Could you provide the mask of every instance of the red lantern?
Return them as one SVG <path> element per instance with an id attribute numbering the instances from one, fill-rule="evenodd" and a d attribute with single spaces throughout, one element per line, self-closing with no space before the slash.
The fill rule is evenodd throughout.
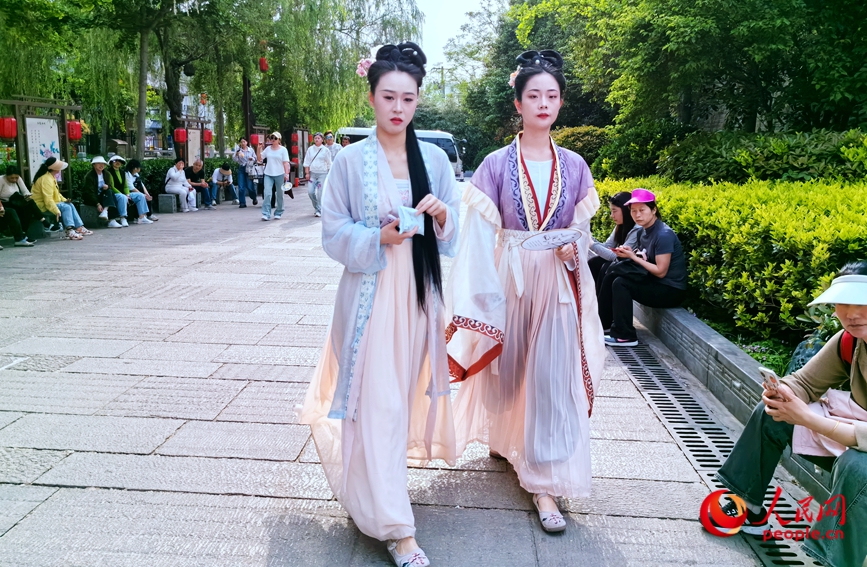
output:
<path id="1" fill-rule="evenodd" d="M 292 164 L 297 166 L 298 164 L 298 158 L 291 158 L 290 161 Z"/>
<path id="2" fill-rule="evenodd" d="M 17 120 L 13 117 L 2 117 L 0 120 L 0 138 L 5 139 L 13 139 L 17 137 Z"/>
<path id="3" fill-rule="evenodd" d="M 313 136 L 312 134 L 308 134 L 308 143 L 313 143 Z"/>
<path id="4" fill-rule="evenodd" d="M 291 141 L 297 143 L 299 139 L 299 137 L 297 133 L 292 133 L 291 137 Z"/>
<path id="5" fill-rule="evenodd" d="M 252 134 L 250 137 L 250 144 L 254 146 L 259 145 L 257 144 L 262 143 L 262 136 L 258 134 Z"/>
<path id="6" fill-rule="evenodd" d="M 268 60 L 264 57 L 260 57 L 259 62 L 259 68 L 262 73 L 266 73 L 269 69 L 267 61 Z"/>
<path id="7" fill-rule="evenodd" d="M 67 133 L 69 140 L 74 142 L 81 140 L 82 136 L 82 127 L 80 121 L 71 121 L 67 123 Z"/>
<path id="8" fill-rule="evenodd" d="M 205 144 L 209 144 L 212 143 L 213 139 L 213 133 L 210 129 L 205 129 L 203 132 L 203 139 Z"/>
<path id="9" fill-rule="evenodd" d="M 298 155 L 299 151 L 298 147 L 297 145 L 293 145 L 291 148 L 291 151 L 292 155 Z"/>
<path id="10" fill-rule="evenodd" d="M 187 143 L 187 130 L 183 128 L 178 128 L 174 130 L 173 139 L 175 143 Z"/>

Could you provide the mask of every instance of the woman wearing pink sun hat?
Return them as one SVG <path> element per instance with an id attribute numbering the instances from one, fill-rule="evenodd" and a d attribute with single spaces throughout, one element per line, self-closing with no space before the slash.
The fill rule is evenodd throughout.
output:
<path id="1" fill-rule="evenodd" d="M 669 308 L 679 306 L 685 297 L 687 285 L 687 273 L 686 262 L 681 243 L 674 231 L 661 220 L 654 193 L 641 187 L 632 191 L 632 198 L 626 203 L 636 224 L 641 227 L 638 243 L 635 249 L 626 245 L 612 250 L 619 259 L 608 271 L 602 282 L 599 298 L 599 314 L 603 327 L 610 330 L 604 341 L 611 346 L 638 346 L 637 336 L 632 320 L 633 300 L 650 307 Z"/>

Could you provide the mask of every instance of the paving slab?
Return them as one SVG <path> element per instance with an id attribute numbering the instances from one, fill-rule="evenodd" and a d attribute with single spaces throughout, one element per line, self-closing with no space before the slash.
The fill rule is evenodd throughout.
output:
<path id="1" fill-rule="evenodd" d="M 255 346 L 233 345 L 213 359 L 218 362 L 253 364 L 274 364 L 281 365 L 314 366 L 318 363 L 322 348 L 283 346 L 285 347 L 253 345 Z"/>
<path id="2" fill-rule="evenodd" d="M 473 508 L 523 510 L 532 510 L 531 496 L 518 485 L 514 471 L 501 472 L 423 469 L 410 469 L 408 475 L 408 485 L 411 502 L 415 504 L 450 506 L 459 506 Z"/>
<path id="3" fill-rule="evenodd" d="M 15 421 L 26 414 L 13 412 L 0 411 L 0 429 L 2 429 Z"/>
<path id="4" fill-rule="evenodd" d="M 275 345 L 279 346 L 288 345 L 301 347 L 303 346 L 322 349 L 325 344 L 328 326 L 315 326 L 307 325 L 303 326 L 293 325 L 278 325 L 273 330 L 260 340 L 258 344 L 263 345 Z"/>
<path id="5" fill-rule="evenodd" d="M 9 365 L 6 369 L 13 369 L 17 371 L 25 371 L 52 372 L 60 370 L 65 367 L 80 359 L 80 357 L 74 356 L 31 355 L 20 358 L 17 363 Z"/>
<path id="6" fill-rule="evenodd" d="M 608 379 L 601 379 L 599 391 L 597 394 L 598 398 L 642 398 L 641 393 L 632 382 L 628 381 Z"/>
<path id="7" fill-rule="evenodd" d="M 101 359 L 91 358 L 84 358 L 64 368 L 63 372 L 72 373 L 103 374 L 116 375 L 194 377 L 205 378 L 211 375 L 219 368 L 220 364 L 215 362 L 195 362 L 160 360 Z"/>
<path id="8" fill-rule="evenodd" d="M 204 458 L 155 455 L 145 456 L 82 452 L 73 454 L 40 478 L 36 484 L 52 486 L 114 488 L 207 494 L 229 494 L 329 500 L 333 497 L 321 467 L 317 465 L 258 460 Z"/>
<path id="9" fill-rule="evenodd" d="M 591 439 L 612 439 L 628 441 L 649 441 L 674 443 L 675 441 L 643 398 L 608 398 L 600 397 L 595 399 L 593 415 L 590 420 L 591 434 Z"/>
<path id="10" fill-rule="evenodd" d="M 57 451 L 11 448 L 0 447 L 0 483 L 32 483 L 45 472 L 68 456 L 71 452 L 65 451 Z"/>
<path id="11" fill-rule="evenodd" d="M 56 488 L 48 487 L 41 487 L 22 485 L 0 485 L 0 537 L 34 509 L 56 492 Z"/>
<path id="12" fill-rule="evenodd" d="M 308 366 L 293 366 L 225 363 L 211 376 L 215 378 L 251 381 L 267 381 L 300 382 L 310 383 L 315 368 Z"/>
<path id="13" fill-rule="evenodd" d="M 282 461 L 293 461 L 297 459 L 310 436 L 310 427 L 300 425 L 276 425 L 272 424 L 192 421 L 186 424 L 157 450 L 157 454 L 182 456 L 222 457 Z"/>
<path id="14" fill-rule="evenodd" d="M 697 521 L 673 520 L 666 519 L 568 514 L 566 531 L 554 537 L 539 530 L 533 530 L 539 565 L 569 567 L 577 565 L 606 565 L 622 567 L 680 567 L 684 565 L 699 567 L 758 567 L 762 565 L 745 540 L 739 537 L 718 538 L 705 532 Z"/>
<path id="15" fill-rule="evenodd" d="M 103 407 L 99 413 L 103 415 L 153 417 L 170 417 L 186 419 L 213 420 L 232 401 L 245 386 L 245 382 L 210 379 L 206 381 L 193 378 L 151 377 L 142 381 Z"/>
<path id="16" fill-rule="evenodd" d="M 263 311 L 248 314 L 219 312 L 211 311 L 200 311 L 189 314 L 188 319 L 196 321 L 204 321 L 227 324 L 240 322 L 255 323 L 286 324 L 295 324 L 304 316 L 300 314 L 295 315 L 282 313 Z"/>
<path id="17" fill-rule="evenodd" d="M 587 498 L 577 499 L 561 498 L 562 510 L 575 513 L 611 516 L 660 518 L 693 520 L 697 518 L 696 503 L 702 501 L 710 491 L 701 483 L 681 483 L 596 477 L 592 481 L 591 495 Z"/>
<path id="18" fill-rule="evenodd" d="M 143 342 L 122 355 L 121 359 L 135 359 L 151 361 L 159 360 L 172 361 L 203 362 L 210 362 L 227 348 L 227 344 L 212 344 L 157 342 Z"/>
<path id="19" fill-rule="evenodd" d="M 184 328 L 189 323 L 181 320 L 174 320 L 178 317 L 174 314 L 169 321 L 154 317 L 153 310 L 147 309 L 147 318 L 142 318 L 141 313 L 133 317 L 126 317 L 117 315 L 101 317 L 89 316 L 84 317 L 66 318 L 59 322 L 56 326 L 41 330 L 39 334 L 46 337 L 59 337 L 68 336 L 70 328 L 79 329 L 84 329 L 89 338 L 109 339 L 144 340 L 154 341 L 164 339 Z"/>
<path id="20" fill-rule="evenodd" d="M 26 339 L 1 348 L 2 352 L 33 355 L 32 354 L 101 357 L 116 357 L 136 346 L 139 342 L 120 340 L 76 338 L 46 337 Z"/>
<path id="21" fill-rule="evenodd" d="M 22 372 L 14 370 L 0 371 L 0 410 L 32 412 L 46 412 L 64 414 L 91 414 L 139 382 L 142 377 L 111 374 L 102 375 L 86 373 L 80 374 L 36 372 Z"/>
<path id="22" fill-rule="evenodd" d="M 303 383 L 283 382 L 251 382 L 240 393 L 216 418 L 221 421 L 235 421 L 265 423 L 297 424 L 296 406 L 303 404 L 308 384 Z"/>
<path id="23" fill-rule="evenodd" d="M 275 328 L 275 324 L 261 323 L 236 323 L 232 325 L 222 326 L 207 322 L 197 321 L 189 324 L 182 330 L 165 339 L 171 342 L 231 344 L 239 345 L 248 344 L 255 344 L 268 335 L 271 330 Z"/>
<path id="24" fill-rule="evenodd" d="M 676 444 L 644 441 L 640 442 L 603 439 L 596 439 L 591 442 L 591 456 L 593 476 L 598 477 L 684 482 L 700 482 L 700 477 Z"/>
<path id="25" fill-rule="evenodd" d="M 335 503 L 289 499 L 87 489 L 62 489 L 0 539 L 0 565 L 20 567 L 143 567 L 251 567 L 348 565 L 357 530 Z"/>
<path id="26" fill-rule="evenodd" d="M 11 425 L 0 430 L 0 447 L 21 447 L 25 448 L 107 452 L 135 453 L 146 454 L 151 453 L 185 423 L 181 420 L 122 417 L 61 415 L 43 414 L 28 414 Z"/>

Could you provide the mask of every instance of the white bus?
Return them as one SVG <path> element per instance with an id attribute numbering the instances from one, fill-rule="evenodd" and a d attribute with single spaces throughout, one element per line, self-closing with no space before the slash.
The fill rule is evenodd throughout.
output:
<path id="1" fill-rule="evenodd" d="M 448 132 L 428 130 L 416 130 L 417 137 L 421 140 L 433 144 L 444 150 L 453 167 L 455 175 L 458 180 L 463 180 L 463 171 L 459 148 L 453 136 Z M 338 130 L 336 143 L 340 143 L 344 136 L 348 136 L 353 144 L 367 137 L 373 132 L 372 128 L 352 128 L 348 127 Z"/>

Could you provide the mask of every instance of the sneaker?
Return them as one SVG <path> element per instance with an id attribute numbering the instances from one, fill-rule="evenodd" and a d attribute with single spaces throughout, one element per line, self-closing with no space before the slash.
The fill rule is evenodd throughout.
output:
<path id="1" fill-rule="evenodd" d="M 241 202 L 239 200 L 235 199 L 234 201 L 233 199 L 233 204 L 237 205 Z"/>
<path id="2" fill-rule="evenodd" d="M 16 241 L 14 244 L 15 247 L 31 247 L 35 244 L 29 242 L 27 238 L 25 238 L 20 241 Z"/>
<path id="3" fill-rule="evenodd" d="M 159 218 L 157 215 L 153 214 L 147 217 L 150 221 L 155 222 L 159 220 Z"/>
<path id="4" fill-rule="evenodd" d="M 252 203 L 254 206 L 258 205 L 258 202 L 255 198 Z"/>
<path id="5" fill-rule="evenodd" d="M 283 215 L 275 215 L 274 218 L 274 220 L 280 220 L 282 216 Z"/>
<path id="6" fill-rule="evenodd" d="M 747 508 L 747 519 L 741 528 L 741 532 L 751 535 L 761 536 L 769 527 L 769 523 L 767 520 L 768 513 L 764 506 L 759 513 L 755 513 Z M 729 502 L 720 509 L 727 515 L 733 517 L 738 517 L 737 504 L 729 498 Z"/>
<path id="7" fill-rule="evenodd" d="M 198 208 L 194 207 L 193 207 L 188 210 L 194 212 L 195 212 L 199 210 Z"/>
<path id="8" fill-rule="evenodd" d="M 115 220 L 112 220 L 108 223 L 107 227 L 110 228 L 122 228 L 122 225 L 120 224 Z"/>
<path id="9" fill-rule="evenodd" d="M 605 336 L 604 339 L 605 344 L 609 346 L 630 347 L 634 347 L 638 345 L 638 340 L 620 339 L 609 336 Z"/>
<path id="10" fill-rule="evenodd" d="M 262 215 L 262 221 L 269 221 L 270 219 L 271 218 L 265 215 Z"/>
<path id="11" fill-rule="evenodd" d="M 108 220 L 108 209 L 106 208 L 104 208 L 102 212 L 99 214 L 99 218 L 103 219 L 104 220 Z"/>
<path id="12" fill-rule="evenodd" d="M 186 213 L 190 212 L 190 209 L 182 209 L 181 211 L 182 213 Z"/>
<path id="13" fill-rule="evenodd" d="M 126 218 L 122 217 L 120 220 L 120 223 L 122 227 L 130 227 Z"/>
<path id="14" fill-rule="evenodd" d="M 58 223 L 54 223 L 48 228 L 48 232 L 54 233 L 59 232 L 63 230 L 62 226 Z"/>
<path id="15" fill-rule="evenodd" d="M 315 212 L 314 215 L 316 217 L 321 217 L 321 213 L 319 212 Z"/>
<path id="16" fill-rule="evenodd" d="M 142 217 L 144 218 L 137 219 L 138 224 L 154 224 L 152 223 L 154 222 L 146 217 Z"/>
<path id="17" fill-rule="evenodd" d="M 37 240 L 31 239 L 28 236 L 26 239 L 29 243 L 36 244 L 37 242 Z"/>

